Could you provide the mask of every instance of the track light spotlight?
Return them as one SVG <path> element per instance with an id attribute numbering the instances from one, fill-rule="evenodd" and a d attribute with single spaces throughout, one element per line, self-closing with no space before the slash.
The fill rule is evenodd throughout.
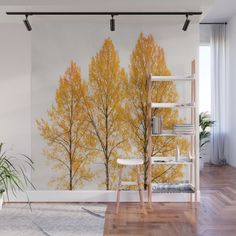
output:
<path id="1" fill-rule="evenodd" d="M 110 20 L 110 29 L 111 31 L 115 31 L 115 19 L 113 19 L 113 15 L 111 15 L 112 18 Z"/>
<path id="2" fill-rule="evenodd" d="M 188 13 L 186 16 L 186 19 L 182 29 L 183 31 L 187 31 L 188 27 L 190 23 L 190 20 L 188 18 Z"/>
<path id="3" fill-rule="evenodd" d="M 26 16 L 26 20 L 25 18 L 23 21 L 27 30 L 30 31 L 32 30 L 32 28 L 29 21 L 28 20 L 28 15 L 24 15 Z"/>

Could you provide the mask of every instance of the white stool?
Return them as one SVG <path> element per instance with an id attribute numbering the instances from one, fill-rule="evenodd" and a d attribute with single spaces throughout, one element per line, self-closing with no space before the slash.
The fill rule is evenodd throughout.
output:
<path id="1" fill-rule="evenodd" d="M 118 215 L 119 209 L 120 199 L 120 195 L 121 187 L 124 185 L 138 185 L 139 191 L 140 202 L 141 202 L 143 213 L 145 213 L 143 195 L 143 190 L 140 177 L 140 171 L 139 167 L 144 164 L 143 160 L 139 159 L 117 159 L 117 162 L 120 167 L 119 174 L 119 179 L 117 193 L 117 199 L 116 212 Z M 126 166 L 136 166 L 137 180 L 137 182 L 122 182 L 122 175 L 123 167 Z"/>

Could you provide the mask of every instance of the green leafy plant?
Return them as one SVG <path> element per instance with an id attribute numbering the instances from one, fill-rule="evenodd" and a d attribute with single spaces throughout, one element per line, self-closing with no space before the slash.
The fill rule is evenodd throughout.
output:
<path id="1" fill-rule="evenodd" d="M 4 192 L 6 192 L 7 197 L 9 200 L 9 192 L 10 192 L 15 196 L 18 191 L 24 192 L 26 191 L 26 187 L 30 186 L 34 188 L 33 184 L 31 182 L 25 173 L 27 169 L 27 167 L 30 167 L 30 169 L 33 169 L 33 163 L 31 159 L 25 155 L 21 155 L 16 157 L 8 155 L 4 150 L 3 152 L 3 143 L 0 143 L 0 195 Z"/>
<path id="2" fill-rule="evenodd" d="M 210 138 L 210 134 L 211 136 L 210 128 L 214 125 L 215 121 L 211 120 L 211 117 L 209 113 L 207 112 L 201 112 L 199 115 L 199 123 L 200 131 L 199 135 L 200 145 L 200 158 L 202 158 L 201 154 L 203 150 L 205 145 L 210 142 L 209 136 Z"/>

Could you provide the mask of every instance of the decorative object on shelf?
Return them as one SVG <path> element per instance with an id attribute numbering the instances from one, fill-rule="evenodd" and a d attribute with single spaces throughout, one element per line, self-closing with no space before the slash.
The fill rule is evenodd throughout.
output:
<path id="1" fill-rule="evenodd" d="M 3 143 L 0 143 L 0 177 L 1 175 L 0 182 L 0 203 L 4 202 L 3 201 L 3 193 L 5 192 L 7 196 L 8 200 L 9 198 L 9 190 L 15 197 L 18 191 L 24 192 L 26 191 L 26 187 L 30 186 L 34 188 L 33 184 L 31 182 L 25 173 L 26 167 L 30 167 L 30 169 L 33 169 L 33 163 L 31 159 L 25 155 L 22 155 L 18 157 L 10 156 L 4 151 L 3 150 Z M 0 208 L 3 207 L 1 203 Z"/>
<path id="2" fill-rule="evenodd" d="M 211 120 L 211 117 L 209 113 L 207 112 L 201 112 L 199 115 L 199 126 L 200 130 L 199 134 L 200 156 L 200 170 L 202 170 L 204 166 L 204 159 L 203 157 L 205 153 L 204 154 L 205 149 L 205 145 L 210 142 L 210 134 L 211 136 L 210 128 L 214 125 L 215 121 Z"/>
<path id="3" fill-rule="evenodd" d="M 189 151 L 188 158 L 188 159 L 191 163 L 193 161 L 193 157 L 191 153 L 191 151 Z"/>
<path id="4" fill-rule="evenodd" d="M 176 162 L 178 162 L 180 158 L 180 150 L 178 144 L 176 147 L 176 154 L 175 158 Z"/>

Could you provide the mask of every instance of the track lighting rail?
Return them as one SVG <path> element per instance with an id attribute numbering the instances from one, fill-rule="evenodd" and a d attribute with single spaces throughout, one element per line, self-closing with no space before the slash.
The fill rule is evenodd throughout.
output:
<path id="1" fill-rule="evenodd" d="M 32 28 L 28 19 L 28 16 L 39 15 L 65 15 L 109 15 L 111 16 L 110 23 L 110 29 L 111 31 L 115 31 L 115 21 L 114 16 L 128 15 L 132 16 L 137 15 L 149 16 L 154 15 L 166 15 L 170 16 L 170 15 L 174 16 L 181 15 L 185 15 L 186 19 L 183 27 L 183 31 L 186 31 L 189 25 L 190 21 L 188 17 L 191 16 L 196 15 L 200 15 L 203 13 L 201 12 L 32 12 L 27 11 L 23 12 L 6 12 L 7 15 L 23 15 L 25 16 L 25 20 L 23 20 L 24 23 L 28 31 L 32 31 Z"/>
<path id="2" fill-rule="evenodd" d="M 34 12 L 27 11 L 23 12 L 6 12 L 7 15 L 25 15 L 29 16 L 38 15 L 111 15 L 115 16 L 122 15 L 186 15 L 191 16 L 196 15 L 200 15 L 203 13 L 201 12 Z"/>

